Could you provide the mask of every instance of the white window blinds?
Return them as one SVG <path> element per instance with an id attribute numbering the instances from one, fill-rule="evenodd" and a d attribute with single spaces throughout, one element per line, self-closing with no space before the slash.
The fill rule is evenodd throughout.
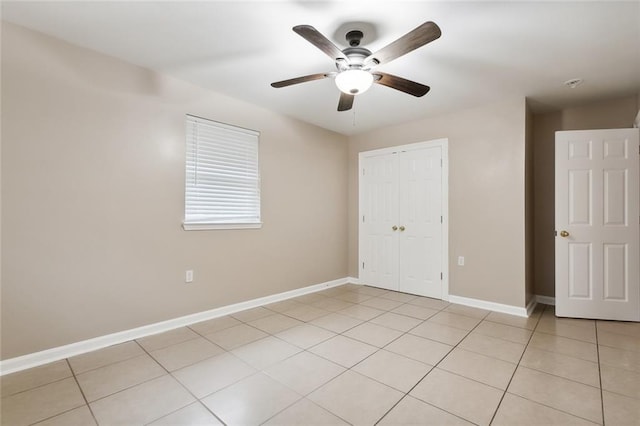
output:
<path id="1" fill-rule="evenodd" d="M 184 229 L 245 228 L 255 228 L 260 226 L 260 179 L 258 163 L 258 148 L 259 136 L 258 132 L 187 115 L 187 129 L 185 211 Z"/>

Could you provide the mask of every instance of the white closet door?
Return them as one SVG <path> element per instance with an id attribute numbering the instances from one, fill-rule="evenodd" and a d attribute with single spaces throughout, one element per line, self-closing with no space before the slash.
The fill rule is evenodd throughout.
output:
<path id="1" fill-rule="evenodd" d="M 444 248 L 443 199 L 443 146 L 439 144 L 430 146 L 414 146 L 409 145 L 381 152 L 370 152 L 360 156 L 360 279 L 363 284 L 441 299 L 447 296 L 443 278 Z"/>
<path id="2" fill-rule="evenodd" d="M 362 239 L 364 246 L 361 250 L 360 278 L 365 284 L 392 290 L 398 290 L 398 238 L 393 228 L 398 222 L 398 155 L 389 154 L 365 158 L 361 165 L 361 194 L 362 198 L 361 211 L 361 231 L 366 237 Z"/>
<path id="3" fill-rule="evenodd" d="M 431 148 L 399 152 L 399 230 L 398 234 L 400 247 L 399 291 L 442 299 L 442 163 L 442 151 L 440 146 Z"/>

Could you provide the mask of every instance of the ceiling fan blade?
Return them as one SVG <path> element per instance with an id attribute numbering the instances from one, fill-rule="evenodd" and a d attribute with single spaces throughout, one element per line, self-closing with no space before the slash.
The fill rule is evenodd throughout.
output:
<path id="1" fill-rule="evenodd" d="M 425 85 L 390 74 L 379 72 L 374 72 L 374 82 L 403 92 L 418 97 L 424 96 L 430 89 L 430 87 Z"/>
<path id="2" fill-rule="evenodd" d="M 326 54 L 333 60 L 341 59 L 348 60 L 344 54 L 339 48 L 312 26 L 306 25 L 300 25 L 293 27 L 293 31 L 294 31 Z"/>
<path id="3" fill-rule="evenodd" d="M 420 47 L 440 37 L 441 35 L 441 30 L 434 22 L 428 21 L 393 42 L 367 57 L 364 63 L 372 63 L 376 65 L 387 63 Z"/>
<path id="4" fill-rule="evenodd" d="M 347 94 L 343 92 L 341 92 L 338 106 L 337 110 L 340 111 L 346 111 L 351 109 L 352 108 L 355 96 L 350 94 Z"/>
<path id="5" fill-rule="evenodd" d="M 275 88 L 280 88 L 285 87 L 296 84 L 322 79 L 332 76 L 335 73 L 318 73 L 316 74 L 308 75 L 281 81 L 277 82 L 271 83 L 271 86 Z"/>

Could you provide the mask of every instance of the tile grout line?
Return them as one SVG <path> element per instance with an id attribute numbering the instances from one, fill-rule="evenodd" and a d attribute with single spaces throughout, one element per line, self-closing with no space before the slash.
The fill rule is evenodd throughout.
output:
<path id="1" fill-rule="evenodd" d="M 591 342 L 586 340 L 583 340 L 575 338 L 559 335 L 544 331 L 537 331 L 538 333 L 543 334 L 550 336 L 559 337 L 561 338 L 579 342 L 586 343 L 595 344 L 595 342 Z"/>
<path id="2" fill-rule="evenodd" d="M 173 343 L 163 345 L 156 348 L 152 350 L 147 350 L 137 339 L 133 339 L 138 343 L 139 346 L 143 347 L 148 354 L 151 355 L 151 352 L 155 352 L 161 350 L 166 349 L 172 346 L 189 342 L 203 336 L 201 336 L 187 326 L 183 326 L 191 331 L 197 335 L 184 340 Z M 173 331 L 178 330 L 183 327 L 179 327 L 179 328 L 171 330 L 166 333 Z M 151 337 L 164 333 L 157 333 L 159 334 L 148 336 L 144 337 Z"/>
<path id="3" fill-rule="evenodd" d="M 22 394 L 33 390 L 42 388 L 49 385 L 60 382 L 67 379 L 72 378 L 73 374 L 73 371 L 72 374 L 58 379 L 53 380 L 49 382 L 31 387 L 27 389 L 21 390 L 10 394 L 6 394 L 2 396 L 1 397 L 2 400 Z M 63 360 L 58 360 L 61 361 Z M 13 374 L 15 373 L 10 373 Z"/>
<path id="4" fill-rule="evenodd" d="M 546 308 L 543 311 L 538 317 L 536 324 L 524 347 L 523 351 L 519 358 L 515 368 L 506 386 L 498 404 L 488 424 L 491 425 L 495 419 L 495 417 L 500 407 L 518 369 L 531 340 L 539 323 L 544 311 Z"/>
<path id="5" fill-rule="evenodd" d="M 139 342 L 135 341 L 150 358 L 160 366 L 163 370 L 195 399 L 197 403 L 201 405 L 209 412 L 219 421 L 224 425 L 227 425 L 214 413 L 195 395 L 181 382 L 166 368 L 151 355 Z M 147 424 L 154 422 L 168 416 L 193 404 L 192 402 L 175 410 L 169 413 L 167 413 L 158 418 L 154 419 L 150 422 L 146 423 Z M 140 384 L 149 382 L 151 380 L 140 383 Z M 157 379 L 157 377 L 153 379 L 152 380 Z"/>
<path id="6" fill-rule="evenodd" d="M 601 407 L 602 425 L 605 426 L 605 414 L 603 390 L 602 381 L 602 375 L 600 361 L 600 353 L 598 341 L 598 333 L 597 320 L 594 325 L 595 330 L 596 348 L 597 361 L 598 371 L 598 376 L 600 388 L 600 397 Z"/>
<path id="7" fill-rule="evenodd" d="M 69 363 L 67 358 L 63 359 L 67 364 L 71 372 L 71 376 L 69 376 L 27 389 L 22 391 L 16 392 L 12 394 L 3 396 L 2 399 L 17 395 L 36 389 L 42 388 L 51 384 L 58 383 L 68 379 L 73 378 L 85 402 L 85 405 L 89 410 L 92 417 L 97 425 L 97 421 L 85 396 Z M 71 408 L 42 419 L 40 419 L 35 422 L 29 424 L 34 425 L 46 421 L 65 414 L 75 410 L 83 407 L 81 406 Z"/>
<path id="8" fill-rule="evenodd" d="M 142 353 L 138 353 L 131 355 L 121 359 L 102 365 L 78 372 L 77 375 L 81 375 L 87 373 L 92 372 L 105 367 L 115 364 L 127 361 L 145 355 Z M 131 342 L 135 342 L 135 339 L 134 339 L 108 346 L 97 351 L 112 348 L 118 346 L 124 345 Z M 77 355 L 71 358 L 91 353 L 96 351 L 89 352 Z M 68 361 L 73 373 L 76 374 L 71 365 L 70 361 Z M 66 358 L 64 359 L 69 360 L 70 358 Z"/>
<path id="9" fill-rule="evenodd" d="M 541 347 L 531 346 L 532 349 L 555 355 L 562 356 L 594 364 L 599 367 L 599 361 L 593 361 L 572 355 L 566 354 Z M 598 387 L 566 377 L 543 370 L 530 366 L 521 365 L 522 367 L 528 369 L 572 382 L 578 384 L 594 388 L 598 388 Z M 531 330 L 532 334 L 526 344 L 525 353 L 535 333 L 539 333 L 556 337 L 564 338 L 582 343 L 598 346 L 597 344 L 582 340 L 570 338 L 549 333 L 542 332 L 535 330 Z M 542 318 L 542 314 L 536 323 L 536 327 L 537 329 L 537 324 Z M 520 366 L 520 362 L 518 362 L 518 366 Z M 538 404 L 545 405 L 538 402 Z M 553 407 L 549 407 L 552 408 L 559 410 Z"/>
<path id="10" fill-rule="evenodd" d="M 117 391 L 101 397 L 93 401 L 89 402 L 77 378 L 77 376 L 70 363 L 68 357 L 63 360 L 65 360 L 72 374 L 72 375 L 58 380 L 13 394 L 11 395 L 15 395 L 35 389 L 41 388 L 50 384 L 59 382 L 71 378 L 73 378 L 78 387 L 81 394 L 96 424 L 100 424 L 97 420 L 90 404 L 99 401 L 127 390 L 142 384 L 147 383 L 163 376 L 154 377 L 124 388 Z M 109 363 L 105 365 L 84 371 L 82 373 L 78 373 L 79 375 L 91 372 L 103 368 L 131 360 L 132 359 L 149 355 L 154 362 L 159 363 L 149 354 L 143 349 L 144 353 L 121 360 Z M 75 407 L 68 410 L 58 413 L 56 415 L 37 421 L 40 422 L 53 418 L 60 415 L 81 407 Z M 134 342 L 140 347 L 139 343 L 135 339 L 127 342 Z M 159 366 L 164 369 L 162 365 Z"/>
<path id="11" fill-rule="evenodd" d="M 180 342 L 167 346 L 161 349 L 164 349 L 186 343 L 192 340 L 195 340 L 199 338 L 202 338 L 209 343 L 210 343 L 218 348 L 223 352 L 212 355 L 207 356 L 204 358 L 187 364 L 175 369 L 174 372 L 194 365 L 200 362 L 203 362 L 210 359 L 215 357 L 221 355 L 226 352 L 230 352 L 213 342 L 205 338 L 200 336 L 200 337 L 192 339 L 188 341 Z M 159 364 L 167 371 L 170 373 L 172 372 L 165 368 L 161 363 L 157 360 L 151 352 L 155 352 L 155 350 L 149 352 L 145 349 L 146 354 Z"/>
<path id="12" fill-rule="evenodd" d="M 106 395 L 100 397 L 92 401 L 88 405 L 107 398 L 120 393 L 128 390 L 140 385 L 148 383 L 159 378 L 163 377 L 163 375 L 158 376 L 145 379 L 137 383 L 133 384 L 121 389 Z M 107 367 L 124 361 L 118 361 L 113 363 L 108 364 L 99 368 Z M 159 364 L 152 356 L 151 360 L 158 364 Z M 144 357 L 146 354 L 142 354 L 136 357 Z M 166 369 L 160 365 L 161 368 L 166 371 Z"/>
<path id="13" fill-rule="evenodd" d="M 532 348 L 543 352 L 550 353 L 567 357 L 574 358 L 581 361 L 589 362 L 597 365 L 597 361 L 594 361 L 576 356 L 556 351 L 541 347 L 537 346 L 532 346 Z M 590 342 L 580 341 L 578 342 L 590 344 L 595 346 L 595 344 Z M 556 337 L 561 337 L 554 335 L 550 335 Z M 550 374 L 552 373 L 548 373 L 546 374 Z M 570 380 L 572 379 L 567 379 Z"/>
<path id="14" fill-rule="evenodd" d="M 307 400 L 311 403 L 317 406 L 348 424 L 353 425 L 341 417 L 337 414 L 323 407 L 316 403 L 312 400 L 308 398 L 309 395 L 328 383 L 334 380 L 342 375 L 350 369 L 344 369 L 346 370 L 331 379 L 327 382 L 320 385 L 305 395 L 300 394 L 295 390 L 291 388 L 287 385 L 270 376 L 262 371 L 259 371 L 266 375 L 270 378 L 283 386 L 288 389 L 301 396 L 301 397 L 292 403 L 283 408 L 268 418 L 258 424 L 263 425 L 279 415 L 280 414 L 293 406 L 303 400 Z"/>
<path id="15" fill-rule="evenodd" d="M 89 409 L 90 413 L 96 424 L 97 425 L 99 425 L 99 423 L 88 400 L 87 399 L 85 394 L 81 386 L 71 365 L 68 358 L 65 358 L 65 362 L 66 362 L 71 372 L 75 382 L 78 387 L 88 409 Z"/>
<path id="16" fill-rule="evenodd" d="M 375 424 L 376 425 L 381 421 L 403 400 L 416 388 L 451 352 L 456 349 L 461 342 L 474 330 L 481 324 L 484 319 L 481 319 L 473 328 L 469 330 L 465 336 L 461 339 L 459 341 L 456 345 L 452 345 L 452 347 L 430 370 L 407 391 L 403 397 L 399 400 L 388 410 L 383 415 Z M 438 407 L 420 399 L 416 397 L 416 399 L 440 410 L 463 420 L 472 423 L 476 424 L 460 416 L 450 412 L 440 407 Z M 447 307 L 443 307 L 439 312 L 441 312 Z M 423 321 L 424 324 L 428 319 Z M 408 332 L 404 334 L 410 334 Z M 435 313 L 432 317 L 436 315 Z M 411 329 L 412 331 L 415 327 Z"/>
<path id="17" fill-rule="evenodd" d="M 522 368 L 534 371 L 535 372 L 541 373 L 548 376 L 565 380 L 565 381 L 591 388 L 595 389 L 599 389 L 599 387 L 572 379 L 542 370 L 530 366 L 522 365 Z M 554 352 L 546 351 L 546 352 L 557 355 L 563 355 Z M 540 348 L 532 347 L 532 348 L 537 350 Z M 597 364 L 596 362 L 592 364 Z M 546 404 L 541 404 L 544 405 Z"/>
<path id="18" fill-rule="evenodd" d="M 518 397 L 531 402 L 566 414 L 592 423 L 594 422 L 590 420 L 559 408 L 548 405 L 528 398 L 517 394 L 511 394 L 518 396 Z M 523 365 L 523 368 L 529 369 L 551 376 L 589 387 L 596 388 L 593 386 L 587 385 L 583 383 L 547 372 L 531 368 Z M 551 305 L 545 305 L 545 312 L 547 308 L 552 309 Z M 558 352 L 549 351 L 545 352 L 556 353 Z M 541 348 L 533 347 L 535 349 L 539 349 Z M 518 367 L 520 367 L 520 363 L 518 363 Z M 526 352 L 526 346 L 525 349 Z"/>

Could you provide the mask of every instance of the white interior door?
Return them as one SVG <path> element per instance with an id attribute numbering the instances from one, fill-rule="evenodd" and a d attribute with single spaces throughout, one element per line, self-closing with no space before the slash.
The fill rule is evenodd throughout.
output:
<path id="1" fill-rule="evenodd" d="M 399 290 L 404 292 L 442 299 L 442 160 L 441 147 L 437 147 L 399 152 L 399 243 L 400 247 L 399 266 Z"/>
<path id="2" fill-rule="evenodd" d="M 639 202 L 640 194 L 639 171 L 639 129 L 615 129 L 616 130 L 569 131 L 556 133 L 555 217 L 556 231 L 556 312 L 557 316 L 640 321 L 640 261 Z"/>
<path id="3" fill-rule="evenodd" d="M 398 241 L 396 233 L 398 220 L 398 157 L 394 153 L 363 158 L 361 162 L 360 173 L 360 191 L 361 195 L 360 218 L 360 231 L 366 238 L 361 238 L 360 257 L 360 278 L 365 284 L 392 290 L 398 290 Z"/>

